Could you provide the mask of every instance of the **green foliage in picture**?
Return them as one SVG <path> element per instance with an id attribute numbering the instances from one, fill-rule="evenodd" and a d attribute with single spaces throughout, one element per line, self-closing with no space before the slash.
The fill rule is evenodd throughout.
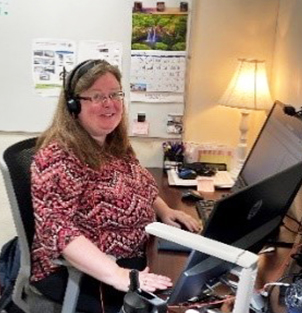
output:
<path id="1" fill-rule="evenodd" d="M 172 50 L 175 51 L 184 51 L 186 47 L 186 43 L 184 42 L 180 42 L 176 43 L 176 44 L 172 46 Z"/>
<path id="2" fill-rule="evenodd" d="M 134 13 L 132 20 L 132 50 L 151 50 L 182 51 L 186 50 L 187 21 L 187 15 L 161 14 L 152 14 Z"/>
<path id="3" fill-rule="evenodd" d="M 151 50 L 151 47 L 149 45 L 142 43 L 133 43 L 132 46 L 132 50 Z"/>
<path id="4" fill-rule="evenodd" d="M 164 51 L 168 50 L 168 45 L 162 42 L 156 42 L 154 46 L 154 49 L 157 50 L 164 50 Z"/>

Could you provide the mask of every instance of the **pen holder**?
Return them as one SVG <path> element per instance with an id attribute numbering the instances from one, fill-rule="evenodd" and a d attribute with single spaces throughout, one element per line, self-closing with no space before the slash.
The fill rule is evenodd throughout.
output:
<path id="1" fill-rule="evenodd" d="M 176 169 L 180 166 L 182 165 L 184 158 L 184 146 L 182 142 L 172 142 L 168 141 L 163 143 L 163 168 L 164 172 L 165 172 L 170 169 Z"/>
<path id="2" fill-rule="evenodd" d="M 166 154 L 164 154 L 163 168 L 164 172 L 165 172 L 170 169 L 176 169 L 183 164 L 183 155 L 174 156 L 169 154 L 164 153 Z"/>

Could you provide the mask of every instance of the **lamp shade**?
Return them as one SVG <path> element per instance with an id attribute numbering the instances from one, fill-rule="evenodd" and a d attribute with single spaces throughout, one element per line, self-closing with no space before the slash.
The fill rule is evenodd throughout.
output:
<path id="1" fill-rule="evenodd" d="M 250 110 L 264 110 L 269 109 L 272 105 L 272 101 L 268 85 L 265 65 L 265 61 L 242 59 L 238 59 L 239 63 L 236 71 L 227 89 L 221 98 L 218 103 L 222 105 L 232 107 Z"/>

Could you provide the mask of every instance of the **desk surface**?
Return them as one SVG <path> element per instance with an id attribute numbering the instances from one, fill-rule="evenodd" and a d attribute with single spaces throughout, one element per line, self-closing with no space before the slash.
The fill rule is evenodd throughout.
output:
<path id="1" fill-rule="evenodd" d="M 290 249 L 282 248 L 277 248 L 274 252 L 260 256 L 258 267 L 258 273 L 256 283 L 256 288 L 261 289 L 266 282 L 274 282 L 286 272 L 290 271 Z M 198 217 L 194 202 L 183 202 L 181 199 L 182 192 L 189 187 L 169 186 L 167 178 L 162 169 L 158 168 L 148 168 L 158 183 L 160 195 L 168 205 L 172 208 L 186 212 L 196 218 Z M 151 259 L 150 266 L 153 272 L 169 276 L 174 283 L 180 274 L 188 257 L 188 253 L 182 252 L 157 251 L 155 244 L 153 249 Z M 297 242 L 301 237 L 297 238 L 294 232 L 297 230 L 297 224 L 290 219 L 284 218 L 285 225 L 280 228 L 279 240 L 287 242 Z M 272 296 L 272 305 L 274 312 L 281 313 L 286 312 L 285 307 L 278 305 L 278 291 L 277 294 Z M 216 191 L 215 193 L 205 194 L 203 196 L 209 199 L 218 199 L 226 192 Z"/>
<path id="2" fill-rule="evenodd" d="M 171 278 L 174 283 L 177 279 L 182 268 L 183 268 L 188 255 L 188 253 L 175 252 L 167 251 L 159 251 L 157 254 L 156 248 L 156 244 L 154 244 L 155 251 L 150 252 L 153 254 L 149 258 L 150 262 L 150 266 L 153 272 L 160 274 L 165 275 Z M 188 188 L 176 187 L 170 187 L 166 176 L 163 172 L 163 169 L 157 168 L 148 168 L 154 177 L 158 185 L 159 189 L 159 193 L 163 200 L 172 208 L 183 211 L 197 218 L 198 218 L 198 215 L 194 205 L 194 203 L 186 203 L 181 201 L 181 195 L 183 190 Z"/>
<path id="3" fill-rule="evenodd" d="M 154 177 L 158 185 L 160 195 L 165 202 L 172 208 L 183 211 L 197 218 L 198 216 L 195 206 L 194 202 L 190 201 L 182 201 L 181 199 L 182 191 L 190 189 L 194 189 L 194 187 L 190 188 L 191 187 L 173 186 L 169 186 L 167 177 L 161 168 L 148 168 Z M 205 199 L 212 199 L 217 200 L 223 195 L 227 193 L 227 190 L 224 191 L 220 190 L 213 193 L 204 193 L 203 195 Z"/>
<path id="4" fill-rule="evenodd" d="M 169 186 L 167 176 L 163 172 L 162 168 L 147 168 L 152 174 L 157 182 L 159 189 L 159 193 L 163 200 L 172 208 L 177 210 L 181 210 L 194 217 L 198 219 L 198 214 L 193 201 L 181 201 L 182 191 L 189 189 L 188 187 L 173 186 Z M 152 254 L 150 265 L 153 271 L 157 273 L 169 276 L 174 283 L 176 281 L 185 263 L 189 253 L 183 252 L 160 251 L 158 252 L 151 252 Z M 218 191 L 214 193 L 203 194 L 204 197 L 210 199 L 217 199 L 226 193 L 222 191 Z"/>

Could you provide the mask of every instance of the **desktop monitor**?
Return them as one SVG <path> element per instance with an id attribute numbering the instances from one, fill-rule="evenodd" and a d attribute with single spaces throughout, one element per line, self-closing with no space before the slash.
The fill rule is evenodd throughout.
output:
<path id="1" fill-rule="evenodd" d="M 287 168 L 290 166 L 302 161 L 302 122 L 301 117 L 288 115 L 284 113 L 284 109 L 285 105 L 280 101 L 276 101 L 273 106 L 263 126 L 260 131 L 258 136 L 239 174 L 232 191 L 235 191 L 245 186 L 261 181 L 261 180 Z"/>
<path id="2" fill-rule="evenodd" d="M 267 241 L 278 229 L 283 219 L 302 183 L 302 161 L 276 174 L 258 182 L 248 186 L 217 201 L 203 231 L 202 235 L 206 237 L 256 253 L 260 250 Z M 174 287 L 168 300 L 168 304 L 179 304 L 199 295 L 206 289 L 206 285 L 231 269 L 233 265 L 216 258 L 197 251 L 193 250 L 188 258 L 186 265 Z"/>

